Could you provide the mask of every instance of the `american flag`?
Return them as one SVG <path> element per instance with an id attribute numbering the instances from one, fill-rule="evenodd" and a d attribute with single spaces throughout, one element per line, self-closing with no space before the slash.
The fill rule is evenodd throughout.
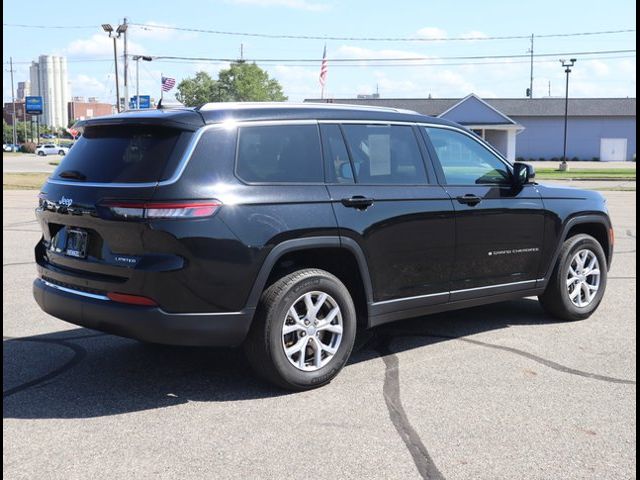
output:
<path id="1" fill-rule="evenodd" d="M 319 78 L 319 81 L 322 87 L 326 86 L 325 85 L 328 72 L 328 61 L 326 57 L 326 45 L 325 45 L 323 53 L 322 63 L 321 66 Z"/>
<path id="2" fill-rule="evenodd" d="M 176 81 L 174 78 L 166 77 L 163 76 L 161 80 L 162 86 L 162 90 L 163 92 L 167 92 L 171 90 L 175 85 Z"/>

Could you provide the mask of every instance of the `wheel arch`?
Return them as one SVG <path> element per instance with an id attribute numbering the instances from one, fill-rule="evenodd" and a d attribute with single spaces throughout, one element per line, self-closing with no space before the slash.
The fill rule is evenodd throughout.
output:
<path id="1" fill-rule="evenodd" d="M 358 316 L 358 323 L 362 326 L 367 326 L 370 312 L 369 307 L 373 301 L 373 296 L 370 276 L 365 256 L 362 250 L 354 240 L 337 236 L 323 236 L 289 240 L 275 246 L 267 256 L 260 269 L 250 293 L 246 308 L 252 309 L 256 308 L 261 295 L 265 288 L 276 279 L 298 269 L 305 268 L 319 268 L 325 270 L 334 275 L 346 285 L 352 295 Z"/>
<path id="2" fill-rule="evenodd" d="M 568 219 L 565 223 L 553 256 L 545 274 L 543 285 L 546 285 L 558 259 L 562 246 L 566 240 L 576 235 L 584 233 L 591 235 L 600 243 L 605 253 L 607 264 L 607 270 L 611 266 L 613 250 L 612 226 L 608 216 L 604 213 L 598 214 L 578 215 Z"/>

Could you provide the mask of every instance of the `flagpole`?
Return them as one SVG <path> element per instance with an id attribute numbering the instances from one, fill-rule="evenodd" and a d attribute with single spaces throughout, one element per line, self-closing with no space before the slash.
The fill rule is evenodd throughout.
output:
<path id="1" fill-rule="evenodd" d="M 322 85 L 321 88 L 321 100 L 325 99 L 324 98 L 324 85 Z"/>
<path id="2" fill-rule="evenodd" d="M 163 73 L 161 73 L 161 88 L 160 103 L 162 102 L 163 98 L 163 85 L 162 83 Z"/>

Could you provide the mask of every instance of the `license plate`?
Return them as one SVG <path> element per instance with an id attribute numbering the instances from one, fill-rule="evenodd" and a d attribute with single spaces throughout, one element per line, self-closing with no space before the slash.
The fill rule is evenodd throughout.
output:
<path id="1" fill-rule="evenodd" d="M 86 231 L 78 229 L 67 229 L 67 239 L 65 251 L 66 255 L 78 258 L 85 258 L 87 253 L 87 240 L 88 236 Z"/>

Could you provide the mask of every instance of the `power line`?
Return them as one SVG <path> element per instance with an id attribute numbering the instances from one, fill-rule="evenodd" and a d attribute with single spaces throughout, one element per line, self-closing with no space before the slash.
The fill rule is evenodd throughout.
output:
<path id="1" fill-rule="evenodd" d="M 477 41 L 500 40 L 529 39 L 531 34 L 500 36 L 474 36 L 470 35 L 455 37 L 368 37 L 316 35 L 274 34 L 251 32 L 242 32 L 215 30 L 140 23 L 131 23 L 129 25 L 145 30 L 159 29 L 221 35 L 282 39 L 325 40 L 353 41 L 400 42 L 434 42 L 457 41 Z M 553 38 L 631 33 L 635 33 L 636 29 L 617 29 L 619 30 L 542 34 L 534 34 L 540 38 Z M 47 25 L 3 23 L 3 27 L 43 29 L 97 29 L 100 25 Z"/>
<path id="2" fill-rule="evenodd" d="M 41 25 L 19 24 L 15 24 L 3 23 L 3 27 L 16 27 L 23 28 L 46 29 L 78 29 L 99 28 L 99 25 L 74 25 L 70 26 L 64 25 Z"/>
<path id="3" fill-rule="evenodd" d="M 438 57 L 406 57 L 384 58 L 329 58 L 334 67 L 341 66 L 419 66 L 501 64 L 529 63 L 527 61 L 481 62 L 479 60 L 487 60 L 529 58 L 530 54 L 510 55 L 462 56 Z M 598 55 L 594 58 L 582 58 L 588 60 L 599 58 L 604 59 L 631 58 L 635 57 L 636 49 L 614 50 L 598 51 L 551 53 L 537 54 L 533 56 L 546 58 L 564 56 Z M 231 63 L 239 60 L 235 58 L 219 58 L 176 56 L 151 56 L 153 60 L 168 63 L 195 63 L 199 62 L 222 63 Z M 254 62 L 262 64 L 301 64 L 298 66 L 308 66 L 321 60 L 315 58 L 313 59 L 245 59 L 246 62 Z M 88 58 L 68 59 L 68 63 L 112 62 L 111 58 L 107 57 L 101 58 Z M 444 60 L 467 60 L 466 62 L 448 63 L 441 63 Z M 30 64 L 32 61 L 14 61 L 13 64 Z M 544 62 L 550 60 L 536 60 L 536 63 Z M 386 62 L 384 63 L 368 63 L 370 62 Z M 8 60 L 2 63 L 8 65 Z M 632 55 L 618 55 L 620 54 L 634 54 Z M 136 56 L 132 54 L 128 56 Z"/>
<path id="4" fill-rule="evenodd" d="M 431 62 L 443 60 L 480 60 L 499 59 L 522 58 L 529 58 L 531 54 L 514 54 L 510 55 L 495 55 L 461 56 L 423 57 L 364 58 L 328 58 L 333 63 L 351 63 L 376 62 Z M 598 55 L 617 54 L 636 53 L 636 49 L 627 49 L 623 50 L 616 50 L 569 52 L 541 53 L 533 55 L 535 57 L 555 57 L 589 55 Z M 155 60 L 181 60 L 198 61 L 231 62 L 237 62 L 238 58 L 222 58 L 200 57 L 174 56 L 166 56 L 150 56 Z M 268 58 L 260 59 L 256 58 L 254 59 L 245 59 L 244 62 L 253 62 L 262 64 L 271 63 L 318 63 L 321 59 L 315 58 L 281 59 L 273 58 Z"/>
<path id="5" fill-rule="evenodd" d="M 429 37 L 370 37 L 307 35 L 287 34 L 275 34 L 248 32 L 242 32 L 215 30 L 150 24 L 131 23 L 129 25 L 145 30 L 159 29 L 221 35 L 282 39 L 323 40 L 354 41 L 389 42 L 423 42 L 466 41 L 504 40 L 523 39 L 529 39 L 531 34 L 521 35 L 499 36 L 470 36 L 433 38 Z M 622 29 L 618 30 L 597 31 L 585 32 L 542 34 L 536 34 L 536 37 L 543 38 L 552 38 L 582 36 L 605 35 L 611 34 L 632 33 L 636 31 L 635 29 Z"/>
<path id="6" fill-rule="evenodd" d="M 384 64 L 372 63 L 341 63 L 332 65 L 332 68 L 345 67 L 429 67 L 452 66 L 494 65 L 507 65 L 530 64 L 529 60 L 521 60 L 519 61 L 496 61 L 484 62 L 480 61 L 472 62 L 422 63 L 388 63 Z M 199 63 L 226 64 L 230 63 L 229 61 L 213 60 L 205 60 L 201 59 L 195 60 L 176 59 L 172 60 L 157 59 L 156 61 L 171 64 L 188 64 Z M 608 60 L 630 58 L 635 58 L 635 55 L 617 55 L 615 56 L 591 57 L 581 57 L 581 61 L 598 60 Z M 533 62 L 537 64 L 544 63 L 556 63 L 558 59 L 547 59 L 545 60 L 537 60 Z M 314 67 L 314 64 L 285 64 L 289 67 Z M 276 63 L 268 65 L 278 65 Z"/>

